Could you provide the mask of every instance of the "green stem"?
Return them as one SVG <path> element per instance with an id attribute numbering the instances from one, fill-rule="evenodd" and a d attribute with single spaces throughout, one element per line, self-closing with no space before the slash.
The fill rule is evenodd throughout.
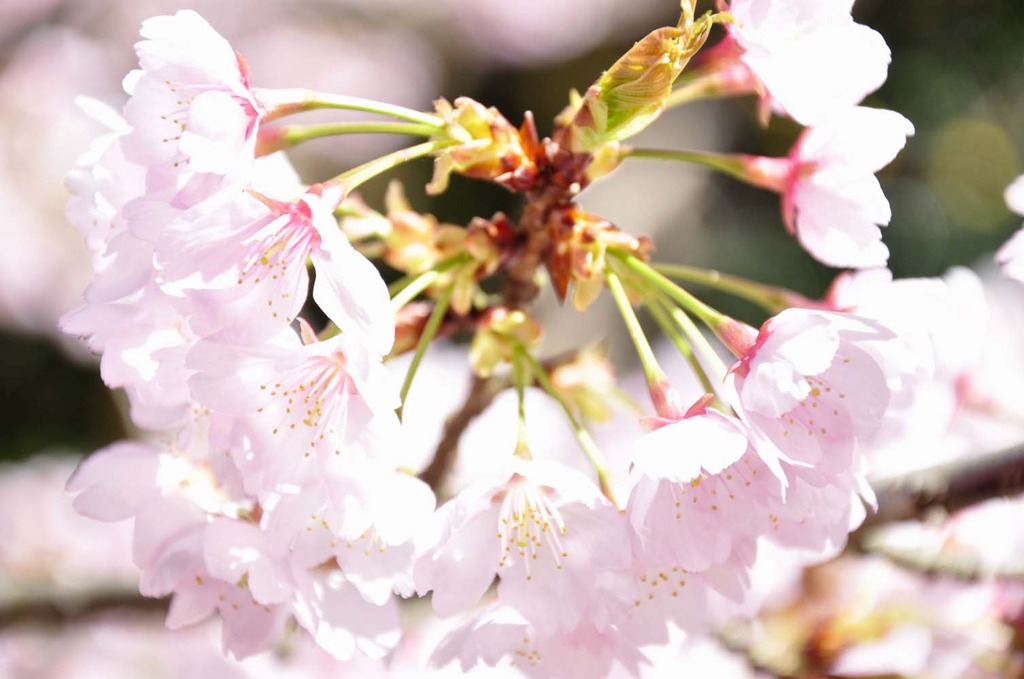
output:
<path id="1" fill-rule="evenodd" d="M 449 140 L 434 140 L 396 151 L 339 174 L 325 183 L 340 185 L 347 193 L 376 176 L 414 159 L 432 154 L 457 142 Z"/>
<path id="2" fill-rule="evenodd" d="M 425 325 L 416 347 L 414 355 L 404 379 L 400 392 L 400 398 L 401 404 L 396 412 L 401 420 L 407 396 L 426 351 L 437 332 L 446 314 L 455 286 L 450 286 L 443 289 L 432 312 Z"/>
<path id="3" fill-rule="evenodd" d="M 436 127 L 420 123 L 381 121 L 363 121 L 302 125 L 282 125 L 262 128 L 259 133 L 257 148 L 257 155 L 262 156 L 276 151 L 290 148 L 309 140 L 325 137 L 349 134 L 380 133 L 430 137 L 439 131 Z"/>
<path id="4" fill-rule="evenodd" d="M 816 167 L 812 164 L 797 164 L 794 160 L 787 157 L 767 157 L 742 154 L 725 154 L 686 150 L 640 149 L 627 149 L 623 156 L 689 162 L 705 166 L 719 171 L 747 184 L 784 195 L 789 191 L 797 173 L 801 176 L 813 172 Z"/>
<path id="5" fill-rule="evenodd" d="M 756 304 L 770 313 L 775 314 L 785 309 L 797 306 L 805 307 L 814 305 L 812 301 L 807 299 L 796 293 L 786 289 L 767 285 L 714 270 L 682 265 L 662 264 L 652 264 L 651 267 L 658 272 L 670 278 L 695 283 L 723 291 Z"/>
<path id="6" fill-rule="evenodd" d="M 569 404 L 560 396 L 549 378 L 545 369 L 529 352 L 521 343 L 514 343 L 513 348 L 517 360 L 527 367 L 534 378 L 544 391 L 561 406 L 570 424 L 578 443 L 584 454 L 597 473 L 601 487 L 610 500 L 610 469 L 591 435 L 575 416 Z"/>
<path id="7" fill-rule="evenodd" d="M 679 161 L 693 163 L 714 169 L 743 181 L 747 180 L 747 157 L 740 154 L 726 154 L 685 150 L 644 149 L 640 148 L 629 148 L 625 155 L 629 157 Z"/>
<path id="8" fill-rule="evenodd" d="M 437 262 L 431 269 L 424 272 L 406 275 L 389 285 L 388 291 L 392 299 L 392 304 L 396 312 L 410 302 L 418 295 L 435 283 L 439 275 L 458 265 L 470 260 L 471 256 L 466 253 L 460 253 Z"/>
<path id="9" fill-rule="evenodd" d="M 689 77 L 684 77 L 679 79 L 666 100 L 665 109 L 676 107 L 694 101 L 702 99 L 720 98 L 729 94 L 719 90 L 717 86 L 717 79 L 714 73 L 695 72 Z"/>
<path id="10" fill-rule="evenodd" d="M 698 360 L 692 348 L 670 315 L 661 296 L 657 295 L 646 303 L 646 307 L 662 330 L 677 349 L 684 357 L 699 380 L 703 390 L 707 393 L 717 393 L 706 371 Z"/>
<path id="11" fill-rule="evenodd" d="M 271 121 L 290 114 L 319 109 L 340 109 L 374 113 L 428 126 L 441 131 L 445 126 L 444 120 L 435 115 L 400 106 L 357 97 L 318 92 L 306 89 L 297 88 L 293 89 L 257 89 L 256 97 L 267 107 L 268 112 L 263 121 Z"/>
<path id="12" fill-rule="evenodd" d="M 525 387 L 530 370 L 528 365 L 523 363 L 518 352 L 515 352 L 515 358 L 512 363 L 513 380 L 517 396 L 518 410 L 518 423 L 515 455 L 524 459 L 531 459 L 527 438 L 525 406 Z"/>
<path id="13" fill-rule="evenodd" d="M 440 275 L 439 270 L 432 269 L 415 276 L 394 295 L 391 300 L 392 308 L 396 313 L 425 290 L 435 283 Z M 400 279 L 399 283 L 404 282 Z"/>
<path id="14" fill-rule="evenodd" d="M 708 306 L 688 292 L 678 286 L 640 259 L 630 254 L 609 250 L 610 254 L 638 276 L 642 281 L 665 294 L 685 309 L 699 318 L 713 330 L 728 322 L 729 318 Z"/>
<path id="15" fill-rule="evenodd" d="M 708 306 L 655 270 L 649 265 L 632 254 L 609 249 L 609 254 L 639 277 L 644 284 L 658 290 L 707 325 L 734 355 L 741 357 L 751 350 L 757 338 L 757 332 L 752 328 Z M 686 323 L 692 323 L 688 317 Z"/>
<path id="16" fill-rule="evenodd" d="M 701 360 L 713 374 L 713 381 L 719 384 L 723 383 L 727 372 L 727 368 L 706 337 L 684 311 L 676 307 L 672 307 L 666 304 L 669 315 L 676 324 L 683 332 L 687 339 L 690 346 L 694 347 Z"/>
<path id="17" fill-rule="evenodd" d="M 614 274 L 610 268 L 605 268 L 606 284 L 614 300 L 635 347 L 647 380 L 650 385 L 667 382 L 667 377 L 660 365 L 632 307 L 627 294 L 619 278 Z"/>

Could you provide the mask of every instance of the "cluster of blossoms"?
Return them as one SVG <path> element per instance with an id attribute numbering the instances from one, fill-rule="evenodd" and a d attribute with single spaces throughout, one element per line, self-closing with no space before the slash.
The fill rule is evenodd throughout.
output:
<path id="1" fill-rule="evenodd" d="M 90 347 L 103 353 L 102 374 L 108 384 L 126 388 L 135 424 L 160 433 L 156 443 L 120 442 L 85 461 L 69 484 L 80 512 L 106 521 L 135 517 L 134 560 L 142 571 L 142 592 L 153 597 L 175 594 L 167 624 L 173 627 L 194 623 L 218 609 L 224 618 L 224 646 L 240 658 L 268 647 L 293 616 L 330 652 L 345 658 L 356 648 L 380 656 L 397 637 L 397 609 L 391 590 L 408 588 L 405 563 L 416 522 L 434 507 L 427 486 L 397 470 L 388 449 L 396 428 L 397 391 L 381 375 L 381 358 L 393 344 L 394 321 L 385 284 L 371 263 L 352 248 L 332 217 L 344 195 L 336 184 L 303 188 L 281 157 L 256 158 L 257 133 L 272 112 L 254 89 L 244 60 L 194 12 L 146 21 L 137 49 L 141 67 L 125 80 L 131 97 L 115 130 L 99 142 L 70 180 L 75 196 L 68 215 L 84 231 L 95 256 L 96 277 L 86 294 L 86 305 L 64 319 L 66 330 L 89 337 Z M 318 274 L 312 296 L 341 332 L 321 342 L 305 324 L 299 332 L 291 326 L 307 297 L 309 259 Z"/>
<path id="2" fill-rule="evenodd" d="M 244 59 L 198 15 L 189 11 L 145 21 L 122 115 L 91 105 L 111 128 L 71 173 L 69 217 L 84 233 L 96 270 L 83 307 L 63 318 L 64 331 L 87 338 L 108 385 L 125 389 L 135 425 L 152 433 L 148 442 L 116 442 L 84 461 L 67 484 L 79 512 L 100 520 L 134 519 L 133 555 L 144 596 L 172 596 L 167 626 L 182 627 L 219 614 L 224 649 L 240 659 L 267 649 L 296 624 L 336 659 L 388 657 L 401 639 L 399 599 L 428 595 L 437 614 L 466 616 L 435 650 L 438 664 L 510 664 L 533 676 L 604 676 L 615 667 L 635 674 L 646 661 L 640 647 L 665 644 L 677 629 L 697 635 L 717 624 L 715 610 L 743 608 L 751 599 L 751 573 L 767 544 L 821 559 L 838 553 L 875 500 L 864 472 L 877 437 L 913 407 L 918 386 L 937 379 L 960 386 L 955 368 L 935 369 L 934 337 L 900 334 L 854 285 L 839 285 L 821 302 L 744 287 L 775 313 L 757 331 L 708 307 L 647 263 L 652 247 L 573 202 L 580 190 L 631 157 L 678 158 L 704 163 L 781 194 L 784 222 L 813 257 L 837 267 L 882 267 L 888 257 L 878 228 L 889 221 L 889 206 L 873 174 L 893 159 L 914 129 L 900 114 L 857 106 L 885 77 L 889 51 L 877 33 L 852 21 L 849 2 L 737 0 L 701 18 L 687 0 L 679 23 L 648 34 L 559 116 L 552 138 L 539 139 L 530 116 L 516 129 L 498 112 L 463 97 L 427 113 L 337 95 L 257 88 Z M 471 332 L 470 358 L 479 383 L 518 394 L 520 434 L 511 455 L 495 455 L 489 470 L 435 509 L 443 451 L 419 477 L 403 463 L 402 409 L 416 370 L 434 338 Z M 642 358 L 654 410 L 630 453 L 627 478 L 615 477 L 584 425 L 606 385 L 601 379 L 556 379 L 557 365 L 533 357 L 542 330 L 528 313 L 543 266 L 557 294 L 582 310 L 608 289 Z M 670 107 L 706 95 L 758 93 L 764 109 L 809 125 L 786 159 L 633 149 L 622 143 Z M 464 229 L 412 211 L 397 185 L 389 191 L 386 215 L 372 211 L 353 192 L 357 185 L 422 155 L 436 158 L 429 194 L 444 191 L 452 173 L 499 184 L 527 199 L 520 217 L 477 218 Z M 398 133 L 429 139 L 310 186 L 303 185 L 280 151 L 315 137 L 360 132 Z M 537 385 L 562 406 L 593 473 L 534 456 L 526 439 L 525 388 Z M 639 301 L 692 363 L 707 392 L 691 404 L 683 400 L 659 365 L 634 313 Z M 398 121 L 309 125 L 273 124 L 281 118 L 318 107 L 388 115 Z M 416 349 L 403 385 L 393 382 L 383 360 Z M 717 23 L 727 35 L 672 89 Z M 694 321 L 711 329 L 737 360 L 723 364 Z M 378 256 L 402 274 L 391 292 L 369 256 Z M 663 273 L 706 283 L 697 273 L 665 266 Z"/>

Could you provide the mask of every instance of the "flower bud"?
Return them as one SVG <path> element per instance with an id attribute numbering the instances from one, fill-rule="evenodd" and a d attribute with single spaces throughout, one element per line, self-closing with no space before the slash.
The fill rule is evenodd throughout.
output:
<path id="1" fill-rule="evenodd" d="M 575 153 L 589 153 L 604 143 L 620 140 L 636 134 L 653 122 L 661 113 L 675 81 L 692 57 L 704 44 L 716 15 L 708 14 L 695 21 L 690 7 L 686 4 L 678 26 L 657 29 L 638 42 L 592 85 L 581 100 L 568 128 L 568 147 Z"/>
<path id="2" fill-rule="evenodd" d="M 618 250 L 644 256 L 650 251 L 650 243 L 645 239 L 638 239 L 623 232 L 607 221 L 569 204 L 552 211 L 549 221 L 549 231 L 555 235 L 555 244 L 549 256 L 548 267 L 555 289 L 560 299 L 564 300 L 568 294 L 569 283 L 574 285 L 572 300 L 576 310 L 585 310 L 599 295 L 603 287 L 607 248 L 612 247 Z"/>
<path id="3" fill-rule="evenodd" d="M 614 369 L 607 357 L 607 347 L 603 345 L 594 345 L 586 347 L 579 351 L 568 361 L 553 368 L 550 374 L 551 382 L 559 396 L 584 419 L 601 422 L 609 420 L 612 415 L 612 400 L 625 398 L 622 392 L 617 388 Z"/>
<path id="4" fill-rule="evenodd" d="M 517 345 L 529 349 L 538 343 L 542 336 L 542 330 L 538 323 L 521 310 L 497 307 L 488 311 L 481 320 L 470 348 L 469 359 L 474 372 L 481 377 L 489 377 L 500 363 L 512 361 L 514 349 Z"/>
<path id="5" fill-rule="evenodd" d="M 444 99 L 439 99 L 435 104 L 438 115 L 445 121 L 447 137 L 457 143 L 441 151 L 436 158 L 434 175 L 427 187 L 427 193 L 437 195 L 446 191 L 450 175 L 454 172 L 473 178 L 495 181 L 497 183 L 508 183 L 536 173 L 536 167 L 526 151 L 519 131 L 493 107 L 488 108 L 467 97 L 456 98 L 454 106 Z"/>

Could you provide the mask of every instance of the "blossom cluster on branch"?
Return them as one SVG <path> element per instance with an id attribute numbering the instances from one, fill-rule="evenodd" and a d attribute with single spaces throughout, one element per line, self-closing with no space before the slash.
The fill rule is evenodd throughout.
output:
<path id="1" fill-rule="evenodd" d="M 401 599 L 428 595 L 438 616 L 464 615 L 433 653 L 436 663 L 512 665 L 530 676 L 603 676 L 617 670 L 635 674 L 649 661 L 642 648 L 667 644 L 678 630 L 694 636 L 715 630 L 723 610 L 751 612 L 754 571 L 765 549 L 789 551 L 808 563 L 837 555 L 876 500 L 866 475 L 883 445 L 898 446 L 924 391 L 967 403 L 964 354 L 932 315 L 909 321 L 903 313 L 928 301 L 943 307 L 954 294 L 943 281 L 894 282 L 884 269 L 843 274 L 822 301 L 692 267 L 653 264 L 651 239 L 628 234 L 575 202 L 580 191 L 635 157 L 691 161 L 780 194 L 783 223 L 813 258 L 838 268 L 884 267 L 889 254 L 880 237 L 891 211 L 875 174 L 898 154 L 914 127 L 899 113 L 859 106 L 884 81 L 890 52 L 877 32 L 852 21 L 849 1 L 735 0 L 701 16 L 684 0 L 679 22 L 646 35 L 558 116 L 551 137 L 541 139 L 529 113 L 517 128 L 500 112 L 469 99 L 439 100 L 432 113 L 305 89 L 263 90 L 243 58 L 194 11 L 148 19 L 136 48 L 140 67 L 124 79 L 129 99 L 120 115 L 93 101 L 86 105 L 111 127 L 71 172 L 69 215 L 92 251 L 95 275 L 82 307 L 64 317 L 62 327 L 100 354 L 105 383 L 126 391 L 134 424 L 150 433 L 146 441 L 119 441 L 86 459 L 66 484 L 78 512 L 104 521 L 134 520 L 133 555 L 144 596 L 172 597 L 166 625 L 175 629 L 218 615 L 225 650 L 240 659 L 266 650 L 296 625 L 335 659 L 388 657 L 402 638 Z M 409 435 L 401 425 L 409 389 L 432 341 L 469 334 L 469 359 L 480 383 L 516 392 L 517 440 L 490 452 L 487 471 L 446 499 L 434 473 L 419 479 L 401 455 Z M 607 367 L 584 351 L 553 362 L 535 356 L 543 331 L 529 305 L 546 285 L 581 312 L 605 292 L 614 300 L 643 366 L 651 402 L 625 474 L 615 474 L 587 427 L 613 397 Z M 632 148 L 625 142 L 671 108 L 706 96 L 760 96 L 763 116 L 786 115 L 807 127 L 785 158 Z M 452 174 L 500 185 L 523 198 L 521 214 L 477 217 L 463 228 L 414 211 L 396 184 L 379 213 L 355 193 L 360 184 L 423 156 L 436 163 L 428 194 L 445 192 Z M 422 137 L 426 140 L 307 186 L 293 171 L 283 151 L 316 138 L 364 132 Z M 527 438 L 526 388 L 537 386 L 562 409 L 590 473 L 533 454 Z M 704 394 L 685 400 L 663 370 L 635 312 L 644 307 L 694 370 Z M 716 311 L 671 279 L 723 288 L 758 303 L 772 314 L 758 330 Z M 307 124 L 280 121 L 313 108 L 361 111 L 368 121 Z M 403 383 L 395 382 L 384 361 L 413 352 Z M 714 334 L 736 360 L 727 366 L 698 323 Z M 389 287 L 372 259 L 380 259 L 402 276 Z M 998 255 L 1015 276 L 1014 242 Z M 700 52 L 717 25 L 726 33 L 713 48 Z M 458 432 L 434 462 L 457 452 Z"/>

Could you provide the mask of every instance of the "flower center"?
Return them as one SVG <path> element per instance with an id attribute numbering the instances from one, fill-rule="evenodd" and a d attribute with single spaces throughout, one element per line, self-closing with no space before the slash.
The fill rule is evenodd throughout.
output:
<path id="1" fill-rule="evenodd" d="M 500 529 L 497 535 L 501 542 L 501 553 L 499 567 L 515 565 L 517 553 L 525 569 L 527 581 L 532 579 L 531 562 L 536 561 L 546 553 L 550 554 L 557 570 L 563 570 L 563 561 L 568 555 L 561 540 L 566 535 L 566 525 L 560 513 L 549 501 L 542 490 L 524 482 L 511 490 L 503 500 L 500 515 Z"/>
<path id="2" fill-rule="evenodd" d="M 310 434 L 308 447 L 303 456 L 309 458 L 320 445 L 336 434 L 334 423 L 344 422 L 344 415 L 350 395 L 355 393 L 355 386 L 346 370 L 344 354 L 339 350 L 329 355 L 315 357 L 298 368 L 285 374 L 282 380 L 271 385 L 261 385 L 261 390 L 269 390 L 269 395 L 279 407 L 284 406 L 281 421 L 273 430 L 273 434 L 306 431 Z M 334 454 L 341 454 L 340 449 L 334 448 Z M 260 408 L 259 413 L 266 409 Z"/>

